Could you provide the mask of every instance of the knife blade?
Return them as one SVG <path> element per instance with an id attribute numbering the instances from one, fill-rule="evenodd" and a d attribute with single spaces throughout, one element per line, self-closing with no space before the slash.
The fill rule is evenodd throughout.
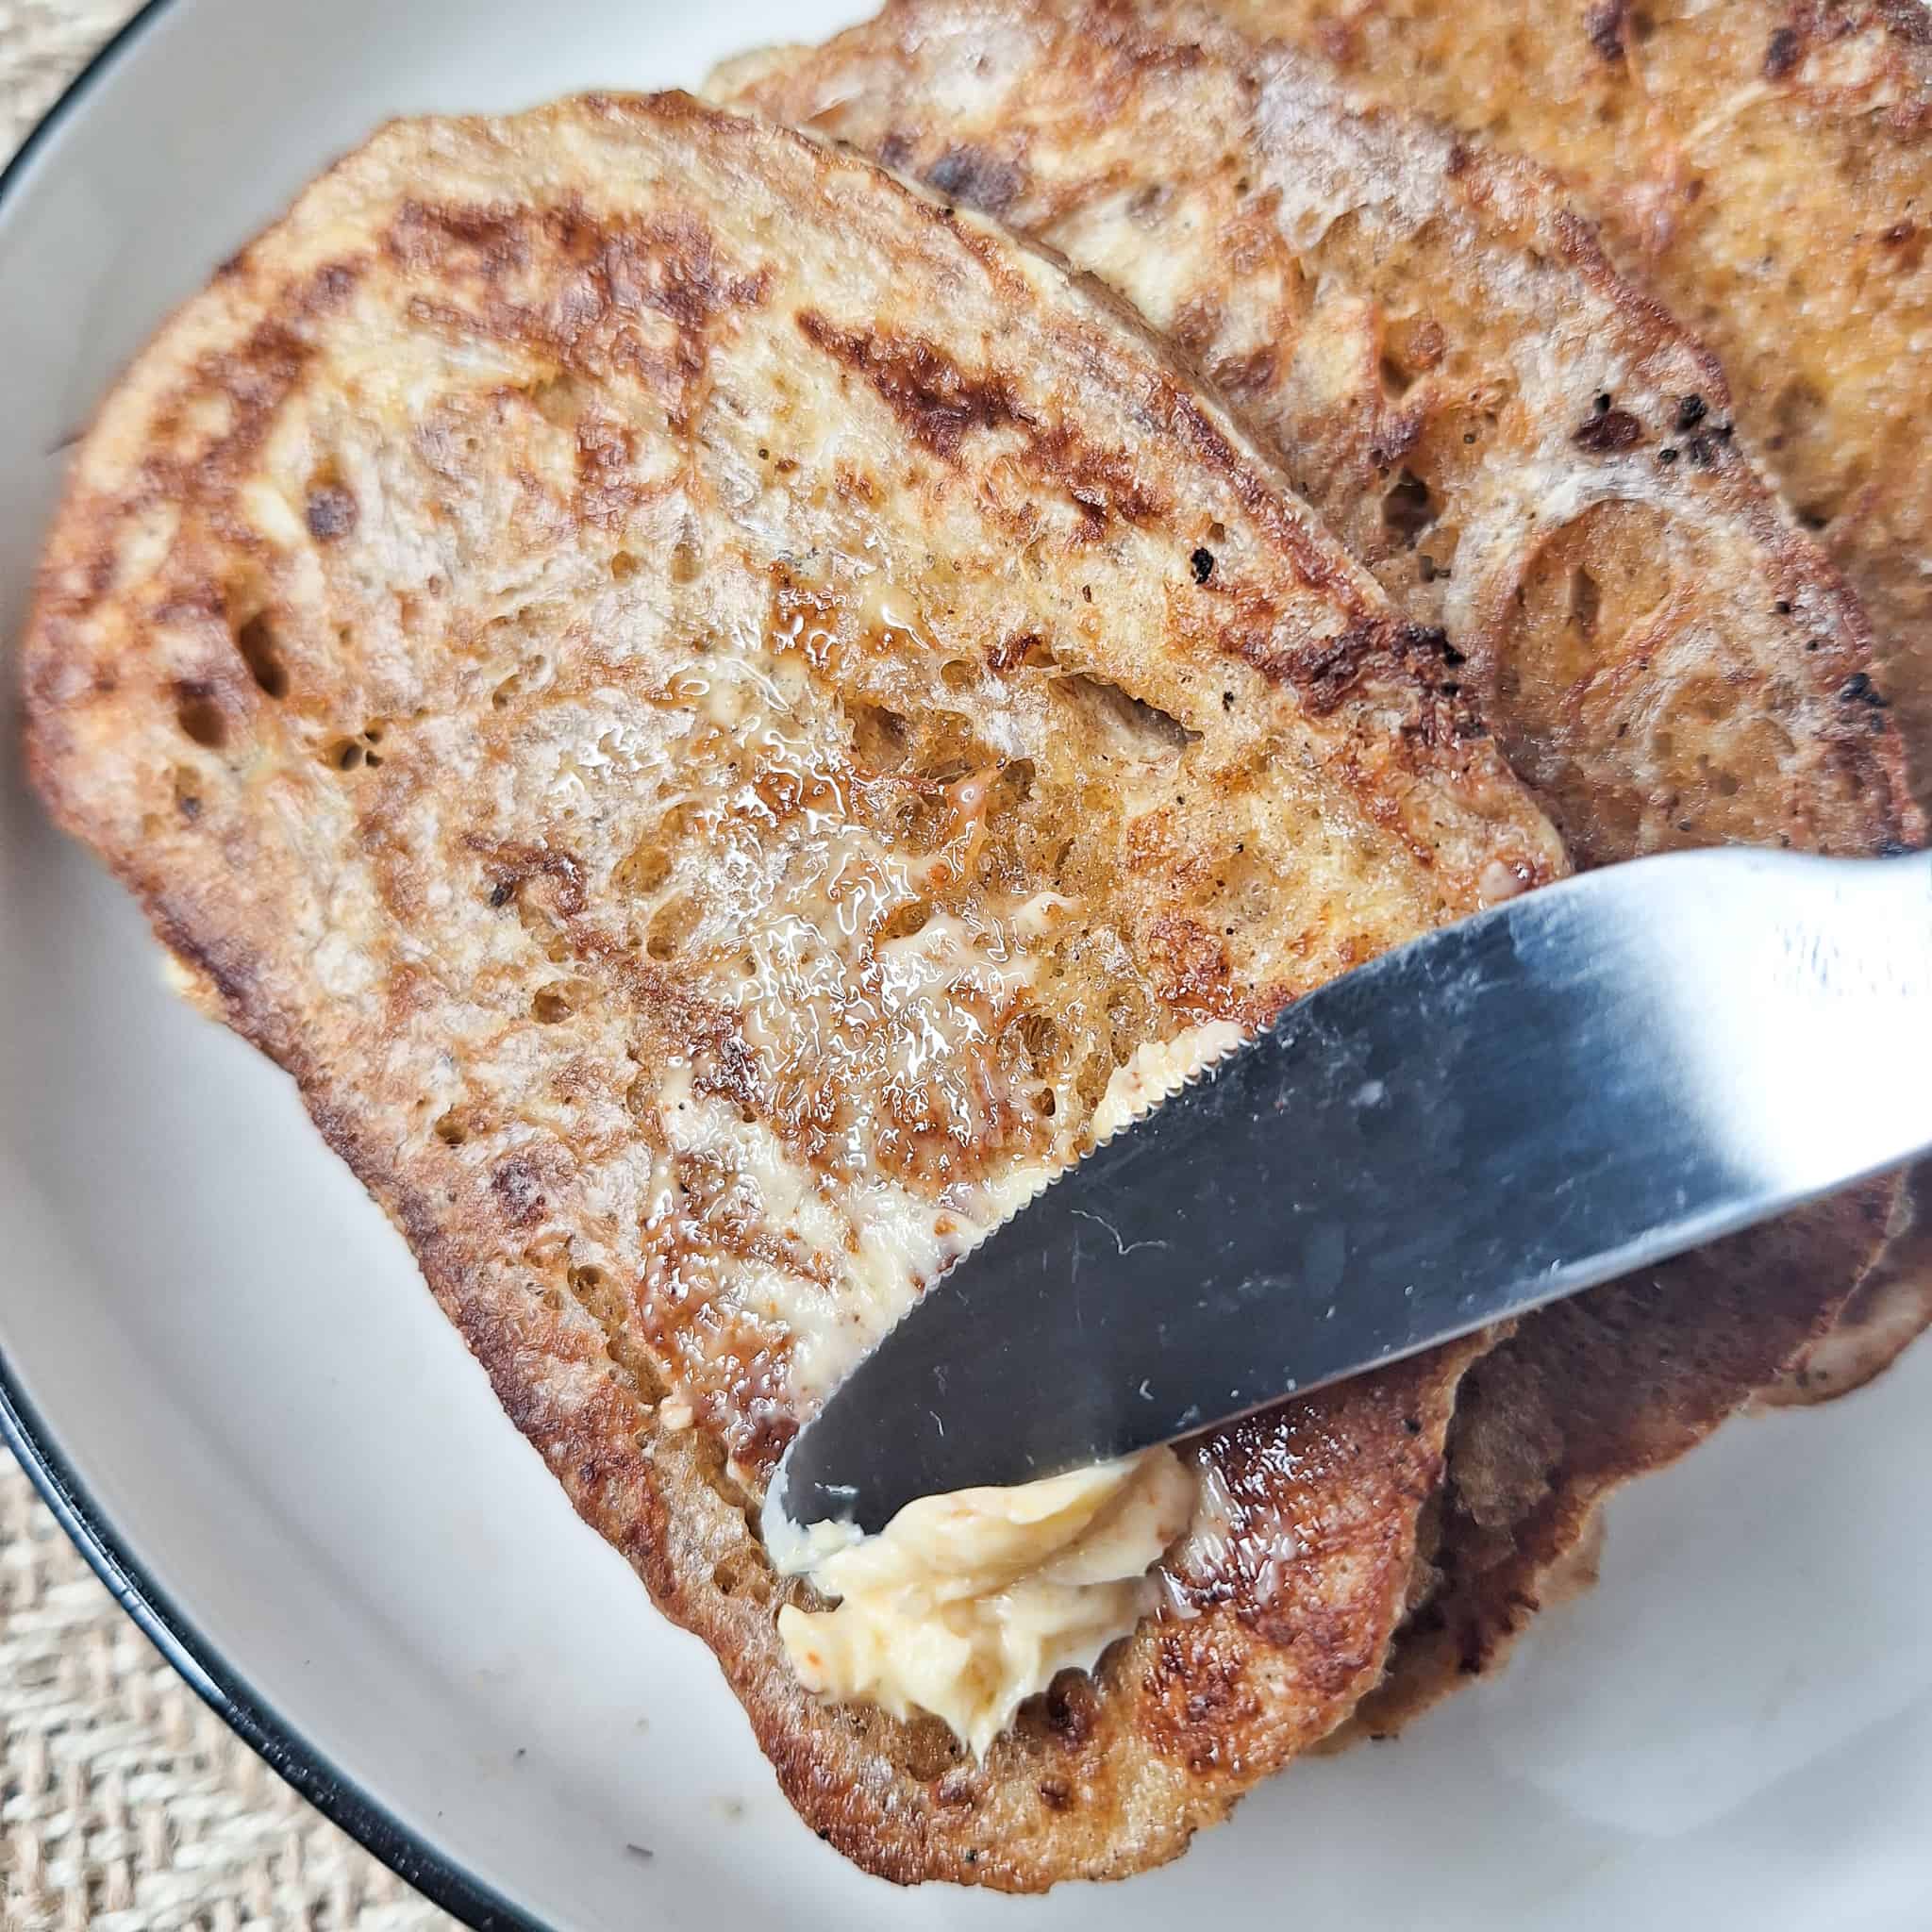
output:
<path id="1" fill-rule="evenodd" d="M 773 1483 L 775 1505 L 801 1525 L 837 1517 L 874 1531 L 913 1498 L 981 1484 L 1015 1484 L 1151 1447 L 1504 1319 L 1772 1216 L 1932 1147 L 1932 853 L 1860 861 L 1728 850 L 1653 858 L 1587 874 L 1483 912 L 1374 961 L 1294 1003 L 1271 1027 L 1069 1170 L 940 1277 L 801 1429 Z"/>

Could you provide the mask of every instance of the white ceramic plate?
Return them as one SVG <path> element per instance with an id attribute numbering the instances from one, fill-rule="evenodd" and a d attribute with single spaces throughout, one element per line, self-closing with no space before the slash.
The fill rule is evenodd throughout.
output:
<path id="1" fill-rule="evenodd" d="M 1075 1885 L 1043 1902 L 887 1887 L 849 1869 L 791 1817 L 707 1653 L 660 1620 L 622 1561 L 579 1524 L 432 1304 L 396 1236 L 310 1130 L 282 1075 L 165 993 L 140 919 L 115 888 L 47 829 L 21 785 L 11 728 L 0 762 L 0 1422 L 96 1565 L 186 1674 L 286 1775 L 419 1885 L 476 1926 L 1018 1926 L 1046 1932 L 1100 1915 L 1124 1932 L 1256 1911 L 1318 1926 L 1470 1928 L 1924 1926 L 1932 1915 L 1932 1573 L 1924 1528 L 1932 1489 L 1932 1346 L 1871 1391 L 1824 1411 L 1743 1424 L 1613 1508 L 1606 1582 L 1579 1606 L 1545 1619 L 1507 1676 L 1455 1700 L 1401 1743 L 1293 1770 L 1174 1867 L 1102 1893 Z M 576 87 L 691 83 L 724 52 L 841 25 L 853 0 L 721 0 L 673 9 L 642 0 L 159 0 L 68 98 L 0 184 L 0 618 L 14 631 L 67 443 L 109 379 L 162 316 L 334 154 L 398 111 L 523 106 Z"/>

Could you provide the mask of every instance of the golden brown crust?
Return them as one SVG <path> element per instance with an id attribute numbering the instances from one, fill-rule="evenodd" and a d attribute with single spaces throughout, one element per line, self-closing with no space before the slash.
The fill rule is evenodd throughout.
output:
<path id="1" fill-rule="evenodd" d="M 1902 743 L 1881 702 L 1864 612 L 1813 541 L 1792 526 L 1737 444 L 1724 374 L 1710 354 L 1611 268 L 1575 208 L 1548 175 L 1392 112 L 1351 113 L 1317 64 L 1289 48 L 1251 41 L 1191 0 L 1128 6 L 1122 0 L 901 0 L 821 49 L 783 50 L 727 64 L 711 82 L 717 95 L 859 147 L 1044 241 L 1117 289 L 1209 374 L 1277 452 L 1301 491 L 1416 623 L 1445 628 L 1466 663 L 1457 668 L 1520 772 L 1542 795 L 1580 863 L 1692 844 L 1741 841 L 1858 855 L 1921 840 L 1924 826 L 1906 796 Z"/>
<path id="2" fill-rule="evenodd" d="M 1632 8 L 1614 0 L 1485 0 L 1474 8 L 1440 0 L 1226 0 L 1259 31 L 1291 37 L 1336 67 L 1357 98 L 1422 112 L 1561 171 L 1619 263 L 1693 325 L 1724 359 L 1746 442 L 1857 590 L 1872 616 L 1882 685 L 1905 717 L 1921 802 L 1932 802 L 1932 467 L 1924 462 L 1921 370 L 1932 312 L 1932 26 L 1917 0 L 1743 0 L 1716 8 L 1676 0 Z"/>
<path id="3" fill-rule="evenodd" d="M 768 1464 L 812 1397 L 809 1346 L 839 1347 L 892 1302 L 1014 1178 L 1074 1154 L 1110 1072 L 1139 1045 L 1218 1014 L 1254 1019 L 1370 954 L 1564 868 L 1557 838 L 1445 682 L 1440 642 L 1401 620 L 1220 409 L 1108 304 L 1000 234 L 799 139 L 669 97 L 583 100 L 514 120 L 399 124 L 336 167 L 174 320 L 113 394 L 81 451 L 47 555 L 24 656 L 31 772 L 58 820 L 103 854 L 230 1023 L 292 1073 L 321 1130 L 392 1215 L 516 1424 L 664 1608 L 716 1650 L 790 1795 L 811 1825 L 874 1872 L 1029 1889 L 1154 1864 L 1341 1718 L 1380 1672 L 1471 1342 L 1208 1439 L 1231 1533 L 1173 1559 L 1179 1615 L 1141 1628 L 1089 1683 L 1059 1683 L 978 1768 L 937 1727 L 822 1708 L 798 1689 L 774 1637 L 775 1583 L 749 1521 Z"/>

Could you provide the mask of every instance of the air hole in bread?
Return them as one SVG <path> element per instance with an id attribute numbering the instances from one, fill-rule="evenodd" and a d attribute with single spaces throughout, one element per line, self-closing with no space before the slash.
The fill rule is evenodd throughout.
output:
<path id="1" fill-rule="evenodd" d="M 567 1267 L 571 1251 L 569 1237 L 560 1230 L 554 1229 L 539 1236 L 524 1248 L 524 1259 L 532 1268 L 545 1273 Z"/>
<path id="2" fill-rule="evenodd" d="M 1740 789 L 1741 782 L 1737 774 L 1727 769 L 1713 767 L 1707 758 L 1700 761 L 1709 787 L 1721 797 L 1735 797 Z"/>
<path id="3" fill-rule="evenodd" d="M 1392 356 L 1386 353 L 1380 358 L 1379 371 L 1385 392 L 1390 399 L 1399 399 L 1412 385 L 1415 379 L 1415 372 L 1405 369 Z"/>
<path id="4" fill-rule="evenodd" d="M 532 997 L 531 1009 L 533 1017 L 541 1024 L 558 1024 L 569 1018 L 576 1010 L 577 990 L 568 982 L 556 982 L 538 990 Z"/>
<path id="5" fill-rule="evenodd" d="M 619 582 L 627 581 L 635 575 L 639 567 L 638 560 L 631 552 L 620 550 L 611 558 L 609 569 L 612 578 Z"/>
<path id="6" fill-rule="evenodd" d="M 1021 1018 L 1018 1028 L 1019 1039 L 1029 1061 L 1036 1070 L 1045 1068 L 1051 1064 L 1060 1045 L 1060 1032 L 1054 1020 L 1043 1012 L 1032 1011 Z"/>
<path id="7" fill-rule="evenodd" d="M 692 1471 L 726 1507 L 745 1515 L 748 1524 L 756 1518 L 752 1500 L 743 1486 L 731 1474 L 724 1442 L 706 1428 L 684 1431 Z"/>
<path id="8" fill-rule="evenodd" d="M 450 1146 L 461 1146 L 470 1137 L 470 1126 L 460 1111 L 452 1108 L 439 1117 L 433 1124 L 432 1131 L 438 1140 Z"/>
<path id="9" fill-rule="evenodd" d="M 550 680 L 552 666 L 550 658 L 539 652 L 525 664 L 504 678 L 493 691 L 491 700 L 493 707 L 499 709 L 505 708 L 517 697 L 526 692 L 542 689 Z M 517 622 L 523 618 L 524 613 L 519 611 Z"/>
<path id="10" fill-rule="evenodd" d="M 613 870 L 612 884 L 618 890 L 629 894 L 643 896 L 656 892 L 669 880 L 674 869 L 673 859 L 661 836 L 655 835 L 638 844 Z"/>
<path id="11" fill-rule="evenodd" d="M 903 803 L 897 809 L 892 820 L 894 841 L 913 855 L 922 858 L 937 851 L 949 835 L 956 816 L 952 805 L 942 794 L 927 793 Z"/>
<path id="12" fill-rule="evenodd" d="M 713 1583 L 723 1595 L 749 1598 L 761 1604 L 770 1600 L 773 1591 L 773 1574 L 768 1563 L 756 1548 L 741 1547 L 728 1553 L 713 1569 Z"/>
<path id="13" fill-rule="evenodd" d="M 874 776 L 897 770 L 906 762 L 911 735 L 905 716 L 886 707 L 869 703 L 848 701 L 845 707 L 851 726 L 853 762 L 861 772 Z"/>
<path id="14" fill-rule="evenodd" d="M 335 770 L 345 773 L 355 771 L 365 762 L 366 749 L 358 738 L 346 738 L 335 741 L 324 752 L 324 760 Z"/>
<path id="15" fill-rule="evenodd" d="M 1588 570 L 1578 567 L 1572 570 L 1569 588 L 1568 620 L 1571 626 L 1587 639 L 1595 636 L 1601 605 L 1601 591 L 1596 578 Z"/>
<path id="16" fill-rule="evenodd" d="M 1767 440 L 1767 447 L 1774 451 L 1781 450 L 1816 433 L 1824 415 L 1825 406 L 1822 393 L 1812 383 L 1802 377 L 1793 377 L 1780 389 L 1773 402 L 1771 411 L 1773 432 Z"/>
<path id="17" fill-rule="evenodd" d="M 1384 526 L 1391 538 L 1405 547 L 1413 547 L 1423 533 L 1436 521 L 1437 513 L 1427 485 L 1406 467 L 1384 497 L 1382 510 Z"/>
<path id="18" fill-rule="evenodd" d="M 945 688 L 956 692 L 967 691 L 976 684 L 977 678 L 972 666 L 960 659 L 951 659 L 941 666 L 941 680 Z"/>
<path id="19" fill-rule="evenodd" d="M 699 919 L 699 909 L 695 902 L 686 894 L 678 894 L 658 909 L 646 931 L 645 951 L 650 958 L 660 962 L 676 958 L 683 950 L 696 928 Z"/>
<path id="20" fill-rule="evenodd" d="M 596 1265 L 579 1264 L 564 1269 L 561 1290 L 555 1291 L 560 1303 L 564 1290 L 603 1331 L 606 1355 L 641 1405 L 656 1405 L 667 1394 L 667 1386 L 657 1363 L 633 1336 L 630 1325 L 635 1314 L 620 1283 Z M 532 1265 L 546 1272 L 556 1269 L 561 1256 L 532 1251 L 525 1256 Z"/>
<path id="21" fill-rule="evenodd" d="M 537 382 L 527 391 L 530 401 L 541 415 L 556 426 L 575 432 L 584 413 L 595 401 L 595 392 L 572 375 L 563 374 Z"/>
<path id="22" fill-rule="evenodd" d="M 286 698 L 289 689 L 289 678 L 273 625 L 266 613 L 258 613 L 241 625 L 236 634 L 236 646 L 258 687 L 272 700 Z"/>
<path id="23" fill-rule="evenodd" d="M 1111 996 L 1107 1008 L 1109 1035 L 1109 1047 L 1115 1065 L 1124 1065 L 1131 1057 L 1137 1043 L 1152 1030 L 1151 1004 L 1144 994 L 1134 991 L 1120 991 Z"/>
<path id="24" fill-rule="evenodd" d="M 612 870 L 612 889 L 640 899 L 650 899 L 667 884 L 675 869 L 674 855 L 681 842 L 689 839 L 704 814 L 701 806 L 689 800 L 671 806 L 658 821 L 654 829 L 641 838 Z"/>
<path id="25" fill-rule="evenodd" d="M 225 744 L 227 734 L 226 718 L 219 704 L 203 687 L 181 687 L 177 693 L 176 718 L 181 730 L 193 742 L 208 749 L 220 749 Z"/>
<path id="26" fill-rule="evenodd" d="M 1167 757 L 1198 741 L 1201 734 L 1190 729 L 1178 719 L 1108 681 L 1085 674 L 1074 674 L 1056 679 L 1055 689 L 1062 697 L 1079 708 L 1087 724 L 1095 727 L 1121 753 L 1142 760 Z"/>
<path id="27" fill-rule="evenodd" d="M 1034 761 L 1026 758 L 1009 761 L 1002 766 L 988 791 L 987 815 L 991 821 L 1023 806 L 1031 798 L 1037 773 Z"/>

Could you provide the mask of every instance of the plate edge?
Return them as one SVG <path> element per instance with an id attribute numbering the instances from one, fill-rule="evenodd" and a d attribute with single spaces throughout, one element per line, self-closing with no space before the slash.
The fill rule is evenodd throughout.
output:
<path id="1" fill-rule="evenodd" d="M 298 1794 L 400 1878 L 475 1932 L 548 1932 L 548 1928 L 450 1859 L 340 1770 L 236 1673 L 163 1590 L 113 1526 L 58 1443 L 4 1355 L 0 1355 L 0 1440 L 6 1443 L 61 1528 L 118 1605 L 194 1692 Z M 0 170 L 0 211 L 43 147 L 110 67 L 175 1 L 144 0 L 52 103 Z"/>
<path id="2" fill-rule="evenodd" d="M 60 1449 L 4 1356 L 0 1356 L 0 1434 L 59 1525 L 119 1606 L 193 1691 L 298 1794 L 407 1883 L 476 1932 L 548 1932 L 548 1928 L 448 1858 L 335 1765 L 232 1670 L 123 1541 Z"/>

